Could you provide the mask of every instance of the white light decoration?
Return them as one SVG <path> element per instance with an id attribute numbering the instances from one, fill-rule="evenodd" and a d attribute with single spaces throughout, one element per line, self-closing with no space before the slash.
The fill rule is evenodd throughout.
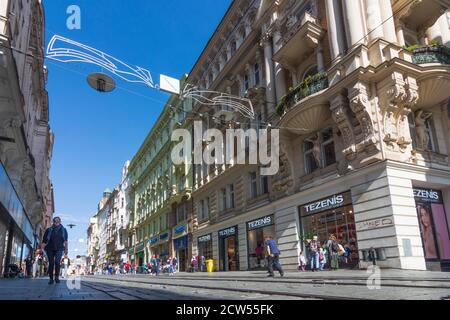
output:
<path id="1" fill-rule="evenodd" d="M 207 90 L 201 90 L 189 84 L 185 86 L 181 93 L 179 80 L 163 75 L 160 76 L 161 85 L 155 84 L 151 75 L 150 71 L 138 66 L 133 66 L 123 62 L 99 50 L 59 35 L 54 35 L 47 46 L 46 54 L 46 58 L 64 63 L 81 62 L 96 65 L 108 71 L 127 82 L 134 83 L 141 83 L 151 88 L 168 92 L 174 94 L 180 95 L 181 98 L 191 98 L 195 101 L 203 105 L 214 107 L 226 106 L 248 118 L 254 119 L 254 111 L 251 100 L 225 93 Z"/>
<path id="2" fill-rule="evenodd" d="M 151 88 L 159 89 L 158 85 L 154 83 L 150 71 L 137 66 L 131 66 L 99 50 L 69 39 L 63 37 L 58 35 L 54 35 L 47 46 L 46 57 L 50 59 L 65 63 L 76 62 L 83 62 L 96 65 L 110 72 L 125 81 L 133 83 L 142 83 Z"/>
<path id="3" fill-rule="evenodd" d="M 229 94 L 215 91 L 205 90 L 199 90 L 195 87 L 191 85 L 187 85 L 181 94 L 182 98 L 191 98 L 195 101 L 203 105 L 215 107 L 220 106 L 227 106 L 240 113 L 245 117 L 253 119 L 255 115 L 252 103 L 250 99 L 243 98 Z"/>

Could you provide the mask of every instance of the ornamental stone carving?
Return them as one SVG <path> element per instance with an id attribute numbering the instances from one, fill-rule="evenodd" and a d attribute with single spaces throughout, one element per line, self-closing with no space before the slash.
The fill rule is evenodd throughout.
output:
<path id="1" fill-rule="evenodd" d="M 371 108 L 368 96 L 367 89 L 366 85 L 361 83 L 357 83 L 354 87 L 349 90 L 349 97 L 351 110 L 353 111 L 360 125 L 361 131 L 362 136 L 356 147 L 358 151 L 363 151 L 366 147 L 375 145 L 377 141 L 375 137 Z"/>
<path id="2" fill-rule="evenodd" d="M 343 95 L 339 95 L 331 101 L 331 106 L 332 116 L 340 131 L 342 135 L 344 146 L 343 151 L 342 151 L 347 160 L 352 160 L 356 157 L 356 153 L 355 138 L 352 126 L 349 117 L 347 113 L 348 103 Z"/>
<path id="3" fill-rule="evenodd" d="M 415 79 L 409 76 L 405 77 L 400 72 L 394 72 L 391 77 L 383 82 L 384 85 L 381 94 L 382 98 L 381 111 L 383 119 L 384 143 L 393 151 L 406 152 L 408 148 L 412 143 L 409 127 L 408 116 L 419 98 L 418 87 Z"/>
<path id="4" fill-rule="evenodd" d="M 272 184 L 272 188 L 271 199 L 277 199 L 289 194 L 292 190 L 294 183 L 292 176 L 292 172 L 289 159 L 288 158 L 286 150 L 286 145 L 281 142 L 279 150 L 279 170 L 277 174 L 273 177 Z"/>
<path id="5" fill-rule="evenodd" d="M 418 147 L 425 150 L 428 149 L 429 141 L 429 135 L 427 134 L 426 127 L 426 121 L 431 118 L 432 114 L 430 113 L 425 112 L 422 110 L 418 110 L 415 115 L 415 129 L 417 137 L 417 141 Z"/>

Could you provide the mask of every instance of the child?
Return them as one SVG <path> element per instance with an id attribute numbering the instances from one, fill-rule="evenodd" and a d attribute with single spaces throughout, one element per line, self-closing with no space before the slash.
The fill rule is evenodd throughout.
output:
<path id="1" fill-rule="evenodd" d="M 327 254 L 326 249 L 321 247 L 319 251 L 319 257 L 320 271 L 323 271 L 325 266 L 327 262 L 326 258 Z"/>
<path id="2" fill-rule="evenodd" d="M 307 265 L 306 259 L 304 255 L 304 251 L 302 251 L 300 252 L 299 263 L 299 269 L 301 272 L 305 272 L 306 270 L 305 271 L 306 263 Z"/>

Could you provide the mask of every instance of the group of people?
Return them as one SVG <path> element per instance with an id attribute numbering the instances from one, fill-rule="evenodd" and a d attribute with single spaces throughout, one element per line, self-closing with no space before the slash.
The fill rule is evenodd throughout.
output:
<path id="1" fill-rule="evenodd" d="M 338 270 L 340 261 L 347 263 L 351 260 L 351 250 L 348 244 L 343 245 L 339 243 L 335 235 L 330 235 L 328 240 L 322 243 L 319 241 L 317 236 L 313 236 L 313 239 L 306 239 L 306 246 L 308 250 L 308 255 L 309 259 L 308 261 L 304 251 L 301 251 L 299 258 L 299 270 L 303 272 L 306 271 L 307 266 L 309 263 L 311 272 L 322 271 L 327 265 L 329 270 Z"/>
<path id="2" fill-rule="evenodd" d="M 25 260 L 27 276 L 35 277 L 43 265 L 44 261 L 48 261 L 48 266 L 49 284 L 59 283 L 59 276 L 67 277 L 70 261 L 67 256 L 68 246 L 68 236 L 67 231 L 61 224 L 61 220 L 58 216 L 53 219 L 53 225 L 45 231 L 42 247 L 36 251 L 34 259 L 30 256 Z M 351 259 L 351 250 L 348 244 L 343 245 L 339 243 L 335 235 L 331 234 L 326 242 L 321 243 L 316 235 L 305 241 L 308 254 L 306 257 L 304 250 L 300 253 L 299 262 L 299 271 L 306 271 L 308 263 L 313 272 L 323 270 L 327 265 L 330 270 L 338 270 L 340 260 L 347 264 Z M 269 235 L 265 235 L 264 247 L 258 244 L 258 250 L 257 254 L 258 260 L 262 260 L 264 251 L 266 254 L 267 265 L 268 271 L 268 277 L 274 277 L 274 270 L 278 271 L 281 277 L 285 275 L 279 259 L 280 251 L 275 240 Z M 157 276 L 161 273 L 167 272 L 169 275 L 173 275 L 178 269 L 178 262 L 176 257 L 170 257 L 163 259 L 157 255 L 153 255 L 151 259 L 142 266 L 141 272 Z M 132 274 L 137 273 L 140 267 L 134 266 L 128 262 L 122 263 L 104 265 L 103 268 L 99 267 L 93 268 L 92 272 L 98 274 Z M 191 260 L 191 272 L 206 270 L 206 262 L 204 256 L 199 257 L 193 256 Z M 60 270 L 63 264 L 64 269 Z"/>

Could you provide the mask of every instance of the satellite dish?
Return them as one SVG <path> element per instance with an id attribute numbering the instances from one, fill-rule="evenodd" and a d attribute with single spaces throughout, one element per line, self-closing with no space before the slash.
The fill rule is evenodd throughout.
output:
<path id="1" fill-rule="evenodd" d="M 103 73 L 93 73 L 88 76 L 87 81 L 90 86 L 97 91 L 102 92 L 109 92 L 113 91 L 116 87 L 116 85 L 114 79 L 108 75 L 107 75 Z"/>

